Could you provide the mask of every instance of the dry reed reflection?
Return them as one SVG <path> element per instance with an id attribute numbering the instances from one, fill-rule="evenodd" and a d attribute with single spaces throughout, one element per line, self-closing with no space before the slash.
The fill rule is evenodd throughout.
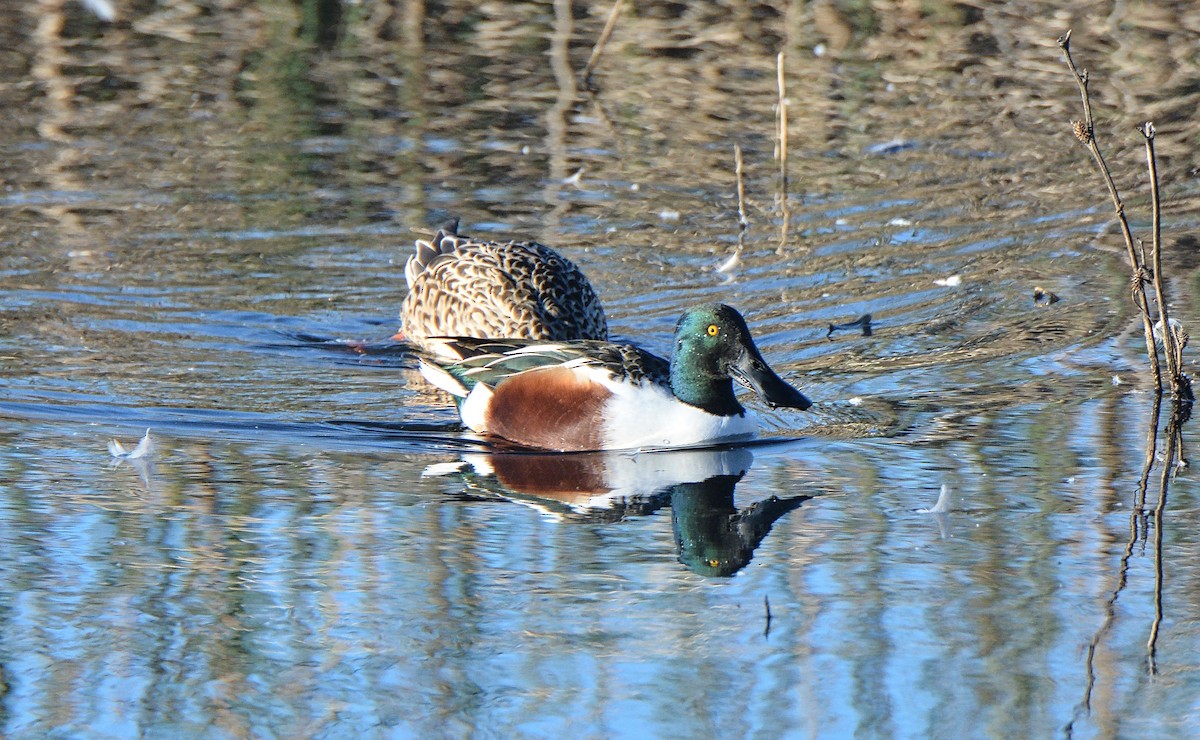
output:
<path id="1" fill-rule="evenodd" d="M 625 0 L 615 0 L 609 13 L 604 26 L 594 46 L 591 54 L 580 76 L 582 87 L 594 91 L 592 76 L 599 62 L 605 47 L 614 30 Z"/>
<path id="2" fill-rule="evenodd" d="M 1064 727 L 1069 737 L 1076 721 L 1093 711 L 1093 692 L 1096 682 L 1096 652 L 1111 631 L 1117 617 L 1116 608 L 1119 597 L 1128 585 L 1130 565 L 1137 542 L 1146 545 L 1151 527 L 1154 531 L 1153 554 L 1154 585 L 1152 590 L 1153 616 L 1147 632 L 1145 667 L 1149 675 L 1158 674 L 1157 647 L 1160 628 L 1164 618 L 1163 596 L 1165 581 L 1164 562 L 1165 558 L 1164 531 L 1167 522 L 1165 517 L 1170 485 L 1182 468 L 1188 465 L 1183 453 L 1182 427 L 1189 417 L 1190 406 L 1175 403 L 1160 436 L 1161 409 L 1163 401 L 1161 396 L 1155 398 L 1147 424 L 1144 462 L 1130 506 L 1129 535 L 1120 558 L 1115 576 L 1116 582 L 1104 605 L 1105 618 L 1089 642 L 1085 659 L 1086 679 L 1084 694 L 1076 709 L 1074 719 Z M 1147 495 L 1152 474 L 1157 466 L 1159 474 L 1152 520 L 1147 515 Z M 1160 450 L 1160 438 L 1164 442 Z"/>

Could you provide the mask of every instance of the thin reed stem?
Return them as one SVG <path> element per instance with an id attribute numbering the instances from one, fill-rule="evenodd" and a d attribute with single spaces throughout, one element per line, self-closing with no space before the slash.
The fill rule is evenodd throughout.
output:
<path id="1" fill-rule="evenodd" d="M 1192 400 L 1190 382 L 1182 375 L 1182 345 L 1186 340 L 1177 334 L 1171 323 L 1165 294 L 1164 279 L 1161 263 L 1161 204 L 1154 143 L 1156 133 L 1152 122 L 1146 122 L 1140 131 L 1145 138 L 1147 163 L 1150 180 L 1152 203 L 1152 220 L 1151 275 L 1159 310 L 1159 322 L 1162 328 L 1161 335 L 1174 400 Z"/>

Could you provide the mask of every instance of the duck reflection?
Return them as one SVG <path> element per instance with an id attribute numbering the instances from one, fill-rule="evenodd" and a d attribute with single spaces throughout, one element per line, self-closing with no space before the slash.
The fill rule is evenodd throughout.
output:
<path id="1" fill-rule="evenodd" d="M 774 497 L 756 502 L 741 510 L 735 506 L 734 489 L 743 474 L 732 476 L 715 476 L 702 482 L 676 484 L 671 490 L 672 521 L 679 561 L 693 571 L 706 576 L 731 576 L 749 563 L 754 551 L 770 531 L 774 522 L 812 497 L 802 496 L 784 498 Z"/>
<path id="2" fill-rule="evenodd" d="M 739 510 L 734 500 L 735 487 L 753 464 L 753 455 L 746 448 L 730 448 L 639 453 L 597 453 L 563 454 L 502 453 L 465 455 L 460 462 L 433 465 L 424 472 L 427 476 L 458 474 L 468 483 L 466 494 L 478 496 L 497 497 L 529 505 L 559 519 L 583 522 L 612 522 L 670 507 L 678 560 L 692 571 L 707 576 L 731 576 L 746 565 L 777 519 L 801 505 L 810 495 L 785 498 L 771 497 Z"/>

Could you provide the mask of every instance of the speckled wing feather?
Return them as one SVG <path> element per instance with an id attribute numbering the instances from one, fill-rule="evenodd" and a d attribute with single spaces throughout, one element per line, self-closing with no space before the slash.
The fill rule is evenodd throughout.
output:
<path id="1" fill-rule="evenodd" d="M 604 311 L 588 280 L 574 264 L 546 246 L 533 242 L 486 242 L 441 231 L 429 242 L 419 240 L 405 267 L 410 289 L 402 310 L 403 331 L 408 341 L 419 346 L 432 336 L 507 337 L 543 340 L 607 339 L 607 327 Z"/>

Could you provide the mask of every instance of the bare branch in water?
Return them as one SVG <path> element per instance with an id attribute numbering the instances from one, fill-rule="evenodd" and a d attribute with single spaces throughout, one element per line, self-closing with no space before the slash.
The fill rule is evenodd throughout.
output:
<path id="1" fill-rule="evenodd" d="M 1155 131 L 1152 122 L 1146 122 L 1139 130 L 1145 139 L 1147 162 L 1150 181 L 1152 205 L 1152 226 L 1151 269 L 1152 281 L 1159 310 L 1159 325 L 1164 327 L 1161 336 L 1173 398 L 1177 400 L 1193 400 L 1189 381 L 1182 373 L 1182 345 L 1186 340 L 1181 341 L 1182 328 L 1170 320 L 1165 294 L 1164 277 L 1161 265 L 1161 204 L 1154 145 Z"/>
<path id="2" fill-rule="evenodd" d="M 1155 387 L 1158 392 L 1162 393 L 1162 379 L 1154 336 L 1153 320 L 1149 312 L 1149 304 L 1145 289 L 1146 266 L 1140 257 L 1124 211 L 1124 206 L 1109 169 L 1102 155 L 1096 139 L 1094 120 L 1088 89 L 1088 74 L 1078 70 L 1071 55 L 1069 47 L 1071 33 L 1069 29 L 1057 42 L 1064 55 L 1066 63 L 1079 88 L 1085 120 L 1072 122 L 1073 133 L 1088 149 L 1104 181 L 1115 209 L 1115 214 L 1127 247 L 1127 254 L 1134 279 L 1133 287 L 1134 301 L 1142 315 L 1145 341 Z"/>

